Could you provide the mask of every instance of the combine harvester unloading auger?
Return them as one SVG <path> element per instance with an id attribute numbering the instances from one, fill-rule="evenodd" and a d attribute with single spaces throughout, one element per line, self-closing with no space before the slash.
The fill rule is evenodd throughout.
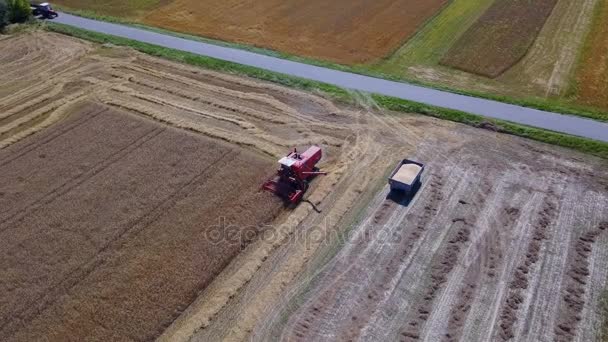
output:
<path id="1" fill-rule="evenodd" d="M 320 171 L 316 166 L 322 157 L 322 151 L 320 147 L 312 145 L 309 149 L 302 153 L 298 153 L 297 149 L 287 155 L 279 160 L 280 166 L 275 176 L 267 181 L 262 186 L 264 190 L 271 192 L 282 198 L 290 205 L 295 205 L 299 203 L 308 189 L 311 180 L 318 175 L 325 175 L 328 173 Z"/>

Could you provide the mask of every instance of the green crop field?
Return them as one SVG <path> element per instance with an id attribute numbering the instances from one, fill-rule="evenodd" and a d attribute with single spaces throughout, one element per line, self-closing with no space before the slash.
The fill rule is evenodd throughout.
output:
<path id="1" fill-rule="evenodd" d="M 404 67 L 420 64 L 425 64 L 432 65 L 437 64 L 459 36 L 464 33 L 491 4 L 494 0 L 483 0 L 467 1 L 455 0 L 441 12 L 426 24 L 415 36 L 399 49 L 391 56 L 377 63 L 372 68 L 384 72 L 397 75 L 401 74 Z"/>

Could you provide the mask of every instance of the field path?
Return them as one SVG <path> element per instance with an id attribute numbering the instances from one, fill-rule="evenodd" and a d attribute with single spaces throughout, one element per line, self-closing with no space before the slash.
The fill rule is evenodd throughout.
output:
<path id="1" fill-rule="evenodd" d="M 608 124 L 572 116 L 542 111 L 494 101 L 446 92 L 399 82 L 390 81 L 291 61 L 232 48 L 213 45 L 162 34 L 142 29 L 88 19 L 63 13 L 55 20 L 60 23 L 102 33 L 113 35 L 165 47 L 193 53 L 313 80 L 327 83 L 350 89 L 385 95 L 484 116 L 588 138 L 608 142 Z"/>

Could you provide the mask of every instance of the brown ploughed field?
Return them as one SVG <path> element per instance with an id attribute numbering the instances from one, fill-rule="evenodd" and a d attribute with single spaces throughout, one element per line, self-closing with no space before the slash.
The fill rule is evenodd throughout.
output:
<path id="1" fill-rule="evenodd" d="M 406 0 L 402 1 L 388 0 L 367 1 L 363 0 L 310 1 L 288 0 L 207 0 L 203 1 L 183 0 L 175 0 L 153 11 L 142 19 L 144 23 L 177 31 L 197 34 L 201 36 L 262 47 L 298 55 L 348 64 L 368 62 L 387 56 L 415 33 L 415 31 L 446 4 L 448 0 Z"/>
<path id="2" fill-rule="evenodd" d="M 600 306 L 608 280 L 608 163 L 601 159 L 525 139 L 413 114 L 382 112 L 367 94 L 352 93 L 357 105 L 335 103 L 322 96 L 251 79 L 165 61 L 122 48 L 101 46 L 56 34 L 40 32 L 15 35 L 0 41 L 0 341 L 77 340 L 241 341 L 246 340 L 478 341 L 597 340 L 605 318 Z M 272 195 L 258 192 L 263 180 L 274 172 L 274 162 L 295 147 L 315 145 L 321 146 L 325 155 L 319 167 L 329 174 L 315 179 L 302 204 L 288 211 Z M 426 165 L 418 195 L 408 199 L 389 192 L 387 176 L 404 157 Z M 218 236 L 216 226 L 238 227 Z"/>
<path id="3" fill-rule="evenodd" d="M 524 1 L 518 0 L 507 0 L 503 1 L 495 1 L 491 7 L 477 20 L 452 47 L 444 57 L 441 63 L 461 70 L 493 78 L 500 75 L 518 62 L 526 55 L 527 51 L 531 47 L 557 2 L 557 0 Z"/>

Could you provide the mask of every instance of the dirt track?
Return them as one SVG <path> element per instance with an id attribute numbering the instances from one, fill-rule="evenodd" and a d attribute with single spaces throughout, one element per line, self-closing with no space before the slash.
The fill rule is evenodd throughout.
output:
<path id="1" fill-rule="evenodd" d="M 84 99 L 129 112 L 136 122 L 151 118 L 278 158 L 293 146 L 321 144 L 327 154 L 321 166 L 331 174 L 316 181 L 307 199 L 320 210 L 319 214 L 307 202 L 280 218 L 244 250 L 201 293 L 163 333 L 160 340 L 263 340 L 271 338 L 324 340 L 328 338 L 451 340 L 534 339 L 547 335 L 566 340 L 592 340 L 602 319 L 596 309 L 607 279 L 608 239 L 604 222 L 608 220 L 608 174 L 605 161 L 522 139 L 419 116 L 380 112 L 368 98 L 357 94 L 361 107 L 341 107 L 318 96 L 234 76 L 224 75 L 154 59 L 121 48 L 101 48 L 57 35 L 37 33 L 0 41 L 0 85 L 0 106 L 7 114 L 0 128 L 13 127 L 0 140 L 7 152 L 51 132 L 47 130 L 26 139 L 27 135 L 68 116 L 58 125 L 65 125 Z M 429 166 L 419 195 L 406 207 L 386 199 L 385 175 L 402 157 L 415 157 Z M 36 325 L 20 325 L 10 316 L 19 310 L 4 307 L 1 334 L 24 341 L 59 327 L 55 311 L 34 312 Z M 96 308 L 96 300 L 115 300 L 115 291 L 100 299 L 84 291 L 73 297 L 92 306 L 72 306 L 67 299 L 60 308 L 72 308 L 75 316 Z M 43 65 L 57 65 L 53 81 L 38 82 Z M 141 301 L 126 301 L 116 315 L 147 308 Z M 143 273 L 127 271 L 146 287 L 158 280 Z M 108 332 L 124 329 L 120 319 L 103 321 Z M 19 69 L 18 59 L 33 60 L 41 69 Z M 161 332 L 167 323 L 149 321 L 149 331 Z M 132 134 L 121 134 L 122 124 L 110 130 L 124 139 L 133 139 Z M 160 296 L 153 302 L 163 307 L 174 297 Z M 94 285 L 108 273 L 100 272 L 89 285 Z M 53 91 L 57 94 L 48 99 L 30 94 L 47 94 Z M 44 49 L 49 44 L 70 47 L 65 49 Z M 167 280 L 183 282 L 183 273 Z M 55 242 L 69 253 L 72 247 Z M 174 243 L 169 250 L 179 249 L 182 243 Z M 27 186 L 22 191 L 35 191 L 36 187 Z M 137 340 L 152 335 L 130 336 Z M 130 265 L 117 258 L 117 265 Z M 190 173 L 192 166 L 179 168 Z"/>

